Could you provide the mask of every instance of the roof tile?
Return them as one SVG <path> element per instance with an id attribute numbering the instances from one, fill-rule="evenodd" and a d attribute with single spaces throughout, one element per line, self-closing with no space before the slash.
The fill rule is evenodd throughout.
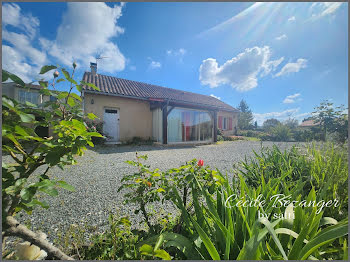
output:
<path id="1" fill-rule="evenodd" d="M 190 103 L 201 104 L 201 105 L 214 107 L 218 109 L 232 111 L 238 110 L 220 100 L 210 96 L 189 92 L 145 83 L 109 76 L 98 74 L 94 76 L 89 72 L 85 72 L 83 77 L 83 81 L 90 83 L 94 83 L 100 90 L 100 92 L 106 94 L 106 95 L 111 94 L 130 96 L 137 98 L 167 99 L 172 101 Z M 87 91 L 94 91 L 91 87 L 87 86 L 83 86 L 83 89 Z"/>

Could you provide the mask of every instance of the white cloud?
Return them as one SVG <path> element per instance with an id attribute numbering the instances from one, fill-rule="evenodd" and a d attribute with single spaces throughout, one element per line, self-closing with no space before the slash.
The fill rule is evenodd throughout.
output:
<path id="1" fill-rule="evenodd" d="M 289 109 L 282 111 L 278 112 L 258 113 L 253 113 L 254 121 L 257 121 L 259 126 L 261 126 L 265 120 L 272 118 L 274 118 L 282 122 L 291 118 L 298 120 L 299 122 L 306 117 L 311 115 L 311 113 L 309 112 L 302 113 L 298 113 L 300 110 L 300 108 L 291 108 L 293 109 Z"/>
<path id="2" fill-rule="evenodd" d="M 98 71 L 108 72 L 112 73 L 124 70 L 126 62 L 124 55 L 120 51 L 118 47 L 112 39 L 123 33 L 124 29 L 117 24 L 118 19 L 122 16 L 122 7 L 125 5 L 115 5 L 111 8 L 104 3 L 98 2 L 81 3 L 71 2 L 67 4 L 67 10 L 63 16 L 62 22 L 58 28 L 57 32 L 56 39 L 52 41 L 42 38 L 39 39 L 42 46 L 52 56 L 56 58 L 65 65 L 71 65 L 73 61 L 77 61 L 83 68 L 88 68 L 89 62 L 94 61 L 97 55 L 105 58 L 98 61 Z"/>
<path id="3" fill-rule="evenodd" d="M 186 51 L 184 48 L 181 48 L 177 50 L 173 50 L 171 49 L 166 51 L 167 55 L 172 56 L 170 55 L 177 56 L 181 56 L 185 55 Z"/>
<path id="4" fill-rule="evenodd" d="M 293 16 L 289 18 L 288 19 L 289 22 L 294 21 L 296 20 L 295 16 Z"/>
<path id="5" fill-rule="evenodd" d="M 215 98 L 219 100 L 221 100 L 221 97 L 215 96 L 214 94 L 210 94 L 210 96 Z"/>
<path id="6" fill-rule="evenodd" d="M 288 35 L 285 34 L 281 35 L 275 38 L 275 39 L 279 41 L 287 38 L 287 36 Z"/>
<path id="7" fill-rule="evenodd" d="M 2 6 L 3 20 L 3 39 L 9 43 L 2 47 L 3 55 L 2 61 L 3 68 L 22 77 L 26 81 L 30 81 L 37 77 L 42 65 L 50 63 L 47 55 L 52 56 L 65 66 L 70 66 L 74 60 L 83 68 L 89 68 L 89 62 L 94 61 L 97 55 L 105 58 L 98 61 L 98 71 L 109 72 L 111 73 L 125 69 L 126 59 L 115 43 L 115 38 L 125 30 L 116 23 L 122 14 L 122 8 L 126 4 L 116 5 L 110 7 L 103 3 L 67 3 L 67 10 L 63 15 L 62 21 L 57 30 L 56 39 L 51 40 L 38 36 L 39 20 L 31 15 L 23 13 L 18 5 L 14 4 L 5 4 Z M 13 32 L 9 32 L 6 25 L 11 25 L 23 31 L 25 33 Z M 43 51 L 40 51 L 33 45 L 38 39 Z"/>
<path id="8" fill-rule="evenodd" d="M 271 4 L 272 3 L 268 3 L 258 2 L 260 3 L 255 3 L 250 6 L 242 11 L 236 15 L 217 25 L 209 29 L 204 31 L 197 35 L 197 37 L 201 37 L 211 32 L 214 32 L 220 30 L 226 26 L 231 24 L 237 21 L 238 20 L 243 18 L 250 14 L 254 14 L 254 11 L 258 8 L 267 4 Z"/>
<path id="9" fill-rule="evenodd" d="M 276 112 L 260 113 L 253 113 L 254 121 L 258 121 L 258 125 L 262 125 L 265 120 L 272 118 L 274 118 L 280 121 L 283 121 L 289 118 L 290 117 L 294 117 L 295 119 L 297 115 L 295 115 L 298 111 L 299 113 L 300 108 L 291 108 L 293 109 L 288 109 L 280 112 Z"/>
<path id="10" fill-rule="evenodd" d="M 2 68 L 12 73 L 14 73 L 18 76 L 25 82 L 30 82 L 34 79 L 31 77 L 37 74 L 38 74 L 39 70 L 41 70 L 36 67 L 33 67 L 33 66 L 25 62 L 25 58 L 15 49 L 7 45 L 2 45 Z"/>
<path id="11" fill-rule="evenodd" d="M 149 65 L 149 68 L 152 69 L 161 68 L 161 63 L 156 61 L 151 61 Z"/>
<path id="12" fill-rule="evenodd" d="M 285 65 L 283 67 L 280 72 L 279 71 L 276 75 L 275 73 L 275 77 L 278 77 L 283 75 L 287 75 L 291 73 L 298 72 L 301 70 L 299 69 L 306 68 L 307 66 L 307 60 L 305 59 L 300 58 L 294 63 L 288 63 Z"/>
<path id="13" fill-rule="evenodd" d="M 39 65 L 43 65 L 46 61 L 46 54 L 33 47 L 32 47 L 30 39 L 25 35 L 16 33 L 14 32 L 8 32 L 7 30 L 3 30 L 3 34 L 2 35 L 4 40 L 8 41 L 16 50 L 22 57 L 27 57 L 30 61 L 32 64 Z"/>
<path id="14" fill-rule="evenodd" d="M 225 84 L 230 84 L 231 86 L 239 91 L 247 91 L 258 86 L 258 76 L 264 76 L 275 70 L 279 64 L 283 61 L 283 57 L 277 60 L 270 60 L 271 54 L 270 48 L 268 46 L 258 47 L 248 48 L 242 53 L 225 62 L 222 66 L 219 66 L 215 58 L 209 58 L 203 61 L 198 72 L 200 73 L 199 79 L 202 85 L 208 85 L 212 88 Z"/>
<path id="15" fill-rule="evenodd" d="M 286 97 L 283 101 L 283 103 L 288 104 L 294 103 L 296 102 L 296 98 L 300 97 L 300 93 L 295 93 L 297 94 L 290 95 Z"/>
<path id="16" fill-rule="evenodd" d="M 37 34 L 39 24 L 39 20 L 31 15 L 23 13 L 18 5 L 14 4 L 5 4 L 2 6 L 3 18 L 3 31 L 2 35 L 3 39 L 2 54 L 2 68 L 19 76 L 23 81 L 28 82 L 39 79 L 39 74 L 40 68 L 47 63 L 47 58 L 46 53 L 39 50 L 33 46 L 34 38 Z M 8 24 L 20 30 L 19 32 L 23 31 L 23 33 L 13 32 L 8 31 Z M 46 75 L 40 77 L 46 79 L 50 76 L 46 74 Z"/>
<path id="17" fill-rule="evenodd" d="M 3 25 L 11 25 L 20 29 L 24 32 L 32 39 L 33 39 L 36 34 L 38 28 L 40 24 L 39 20 L 31 15 L 32 14 L 27 14 L 21 13 L 21 8 L 16 4 L 5 3 L 2 7 L 2 21 Z"/>
<path id="18" fill-rule="evenodd" d="M 312 12 L 312 16 L 311 19 L 314 20 L 329 15 L 335 14 L 335 13 L 339 7 L 344 3 L 341 2 L 322 2 L 318 3 L 314 3 L 310 6 L 309 10 Z"/>
<path id="19" fill-rule="evenodd" d="M 166 54 L 170 57 L 174 57 L 178 58 L 180 62 L 183 62 L 183 58 L 187 51 L 183 48 L 179 48 L 181 49 L 175 50 L 171 49 L 166 51 Z"/>
<path id="20" fill-rule="evenodd" d="M 129 65 L 129 69 L 133 71 L 137 70 L 136 69 L 136 66 L 131 65 L 130 67 Z"/>

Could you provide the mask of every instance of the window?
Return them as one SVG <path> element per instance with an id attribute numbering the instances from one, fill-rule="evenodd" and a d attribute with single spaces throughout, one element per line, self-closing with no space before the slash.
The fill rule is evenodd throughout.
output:
<path id="1" fill-rule="evenodd" d="M 35 92 L 32 92 L 23 90 L 19 90 L 19 102 L 21 103 L 25 103 L 27 101 L 29 102 L 37 105 L 38 103 L 39 93 Z"/>
<path id="2" fill-rule="evenodd" d="M 227 119 L 225 116 L 223 119 L 223 130 L 227 130 Z"/>
<path id="3" fill-rule="evenodd" d="M 188 109 L 176 108 L 169 113 L 168 118 L 168 125 L 167 129 L 168 133 L 168 142 L 176 142 L 199 141 L 208 141 L 212 139 L 213 130 L 212 119 L 209 113 L 204 111 L 200 111 Z"/>
<path id="4" fill-rule="evenodd" d="M 50 95 L 50 102 L 54 102 L 58 100 L 57 97 Z"/>

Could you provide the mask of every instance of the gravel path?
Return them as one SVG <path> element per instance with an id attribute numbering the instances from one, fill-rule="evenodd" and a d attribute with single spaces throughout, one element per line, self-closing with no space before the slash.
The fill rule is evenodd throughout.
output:
<path id="1" fill-rule="evenodd" d="M 63 232 L 72 224 L 80 224 L 85 223 L 96 228 L 99 233 L 108 226 L 108 213 L 111 211 L 120 215 L 129 215 L 133 225 L 140 224 L 142 214 L 134 215 L 135 206 L 123 206 L 122 193 L 117 194 L 117 189 L 120 185 L 120 181 L 124 174 L 129 174 L 135 171 L 135 168 L 125 163 L 126 160 L 135 160 L 135 151 L 149 156 L 147 162 L 153 169 L 158 168 L 162 170 L 177 167 L 194 158 L 203 159 L 205 164 L 217 168 L 224 173 L 232 168 L 232 164 L 244 159 L 244 156 L 253 156 L 253 150 L 260 151 L 261 143 L 249 141 L 237 141 L 233 142 L 225 142 L 215 145 L 189 146 L 175 146 L 171 147 L 157 146 L 100 146 L 93 150 L 88 150 L 85 155 L 77 159 L 79 164 L 72 166 L 68 166 L 62 171 L 58 167 L 49 171 L 49 176 L 65 181 L 76 188 L 76 192 L 69 192 L 61 189 L 58 197 L 41 196 L 51 205 L 49 209 L 36 208 L 30 217 L 23 213 L 19 219 L 23 222 L 31 222 L 33 230 L 41 230 L 48 233 L 49 240 L 53 240 L 58 232 Z M 291 147 L 294 143 L 274 143 L 282 149 Z M 262 142 L 263 146 L 273 146 L 273 142 Z M 167 205 L 165 212 L 171 212 L 172 207 Z M 3 160 L 8 161 L 9 157 L 4 156 Z"/>

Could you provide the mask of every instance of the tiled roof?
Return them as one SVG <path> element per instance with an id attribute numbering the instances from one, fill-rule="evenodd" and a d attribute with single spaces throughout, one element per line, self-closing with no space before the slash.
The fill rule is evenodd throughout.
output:
<path id="1" fill-rule="evenodd" d="M 218 109 L 230 111 L 234 111 L 238 110 L 214 97 L 209 96 L 175 89 L 129 80 L 98 74 L 94 76 L 91 72 L 84 72 L 83 81 L 94 84 L 101 90 L 98 92 L 106 95 L 116 95 L 147 99 L 162 99 L 177 102 L 181 102 L 213 107 Z M 83 86 L 83 89 L 87 91 L 94 91 L 91 87 Z"/>
<path id="2" fill-rule="evenodd" d="M 304 127 L 308 127 L 317 126 L 320 124 L 314 122 L 313 120 L 307 120 L 303 122 L 298 126 Z"/>

